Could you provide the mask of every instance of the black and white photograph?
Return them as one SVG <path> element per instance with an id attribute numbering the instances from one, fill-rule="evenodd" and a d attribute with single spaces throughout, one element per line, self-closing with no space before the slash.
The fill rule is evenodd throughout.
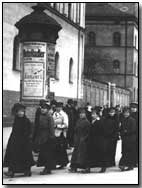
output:
<path id="1" fill-rule="evenodd" d="M 140 3 L 135 1 L 129 2 L 108 2 L 87 2 L 49 2 L 29 2 L 2 2 L 2 88 L 3 92 L 2 97 L 2 185 L 55 185 L 139 185 L 139 171 L 141 167 L 139 157 L 139 137 L 140 133 L 139 122 L 139 37 L 139 24 L 140 20 L 139 15 Z"/>

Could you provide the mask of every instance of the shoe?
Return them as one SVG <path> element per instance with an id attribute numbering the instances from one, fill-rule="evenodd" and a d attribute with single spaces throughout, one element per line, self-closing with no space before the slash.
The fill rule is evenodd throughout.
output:
<path id="1" fill-rule="evenodd" d="M 14 178 L 14 173 L 11 171 L 7 171 L 9 172 L 5 172 L 4 175 L 11 178 Z"/>
<path id="2" fill-rule="evenodd" d="M 133 167 L 129 167 L 125 170 L 128 171 L 133 170 Z"/>
<path id="3" fill-rule="evenodd" d="M 119 166 L 119 167 L 121 171 L 125 171 L 125 167 L 123 166 Z"/>
<path id="4" fill-rule="evenodd" d="M 77 169 L 71 168 L 67 170 L 72 173 L 76 173 L 77 171 Z"/>
<path id="5" fill-rule="evenodd" d="M 44 168 L 44 169 L 41 173 L 40 171 L 40 175 L 44 175 L 51 174 L 51 170 L 50 170 L 46 168 Z"/>
<path id="6" fill-rule="evenodd" d="M 101 171 L 98 173 L 104 173 L 106 171 L 106 167 L 102 167 Z"/>

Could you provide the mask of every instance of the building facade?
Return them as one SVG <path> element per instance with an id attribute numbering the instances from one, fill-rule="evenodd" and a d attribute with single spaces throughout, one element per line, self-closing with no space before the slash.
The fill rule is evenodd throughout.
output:
<path id="1" fill-rule="evenodd" d="M 49 92 L 53 95 L 55 99 L 65 102 L 69 98 L 75 99 L 79 101 L 83 99 L 83 92 L 82 77 L 84 57 L 84 39 L 85 17 L 85 3 L 39 3 L 45 6 L 45 13 L 52 18 L 61 25 L 62 29 L 58 32 L 58 38 L 55 45 L 55 50 L 54 59 L 55 65 L 54 76 L 49 78 L 49 86 L 50 84 Z M 36 5 L 38 3 L 3 3 L 3 112 L 4 122 L 7 126 L 11 120 L 10 111 L 11 108 L 14 103 L 20 101 L 20 74 L 21 70 L 20 59 L 20 43 L 17 38 L 18 30 L 15 25 L 18 21 L 33 11 L 31 7 Z M 32 113 L 34 117 L 35 111 L 27 114 Z"/>
<path id="2" fill-rule="evenodd" d="M 85 50 L 85 65 L 84 74 L 86 78 L 92 78 L 96 79 L 100 81 L 111 82 L 122 88 L 130 90 L 130 102 L 137 101 L 138 91 L 138 20 L 136 14 L 134 14 L 139 5 L 136 3 L 101 3 L 86 3 L 86 27 Z M 125 6 L 128 5 L 128 7 Z"/>

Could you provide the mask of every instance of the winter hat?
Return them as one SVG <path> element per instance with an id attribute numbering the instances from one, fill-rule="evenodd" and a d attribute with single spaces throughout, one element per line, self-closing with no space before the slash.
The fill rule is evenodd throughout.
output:
<path id="1" fill-rule="evenodd" d="M 22 109 L 25 110 L 26 108 L 23 104 L 19 103 L 15 103 L 13 106 L 11 111 L 12 115 L 15 115 L 18 111 Z"/>

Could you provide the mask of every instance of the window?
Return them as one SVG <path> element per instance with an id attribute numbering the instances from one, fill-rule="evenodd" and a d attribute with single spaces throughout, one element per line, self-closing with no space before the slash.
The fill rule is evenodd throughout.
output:
<path id="1" fill-rule="evenodd" d="M 72 7 L 71 3 L 68 3 L 68 18 L 71 19 L 71 13 Z"/>
<path id="2" fill-rule="evenodd" d="M 120 64 L 119 60 L 114 60 L 113 63 L 113 69 L 115 73 L 119 73 L 120 69 Z"/>
<path id="3" fill-rule="evenodd" d="M 137 36 L 135 34 L 135 39 L 134 43 L 136 44 L 134 44 L 135 46 L 133 47 L 137 48 Z"/>
<path id="4" fill-rule="evenodd" d="M 54 3 L 53 5 L 54 9 L 58 10 L 57 9 L 57 3 Z"/>
<path id="5" fill-rule="evenodd" d="M 138 64 L 136 64 L 136 76 L 138 76 Z"/>
<path id="6" fill-rule="evenodd" d="M 136 73 L 136 62 L 134 62 L 133 74 L 135 75 Z"/>
<path id="7" fill-rule="evenodd" d="M 58 80 L 59 80 L 59 54 L 60 53 L 56 52 L 55 57 L 55 79 Z"/>
<path id="8" fill-rule="evenodd" d="M 94 32 L 89 32 L 88 36 L 88 40 L 90 44 L 96 44 L 96 36 Z"/>
<path id="9" fill-rule="evenodd" d="M 138 76 L 138 66 L 136 62 L 134 62 L 134 66 L 133 73 L 135 76 Z"/>
<path id="10" fill-rule="evenodd" d="M 121 44 L 121 34 L 119 32 L 115 32 L 113 35 L 113 45 L 116 46 L 120 46 Z"/>
<path id="11" fill-rule="evenodd" d="M 73 83 L 73 60 L 74 59 L 70 58 L 69 65 L 69 83 Z"/>
<path id="12" fill-rule="evenodd" d="M 134 102 L 136 98 L 136 88 L 134 88 Z"/>
<path id="13" fill-rule="evenodd" d="M 13 54 L 13 70 L 18 71 L 20 71 L 20 46 L 21 48 L 20 44 L 20 40 L 18 36 L 16 35 L 14 39 Z"/>

